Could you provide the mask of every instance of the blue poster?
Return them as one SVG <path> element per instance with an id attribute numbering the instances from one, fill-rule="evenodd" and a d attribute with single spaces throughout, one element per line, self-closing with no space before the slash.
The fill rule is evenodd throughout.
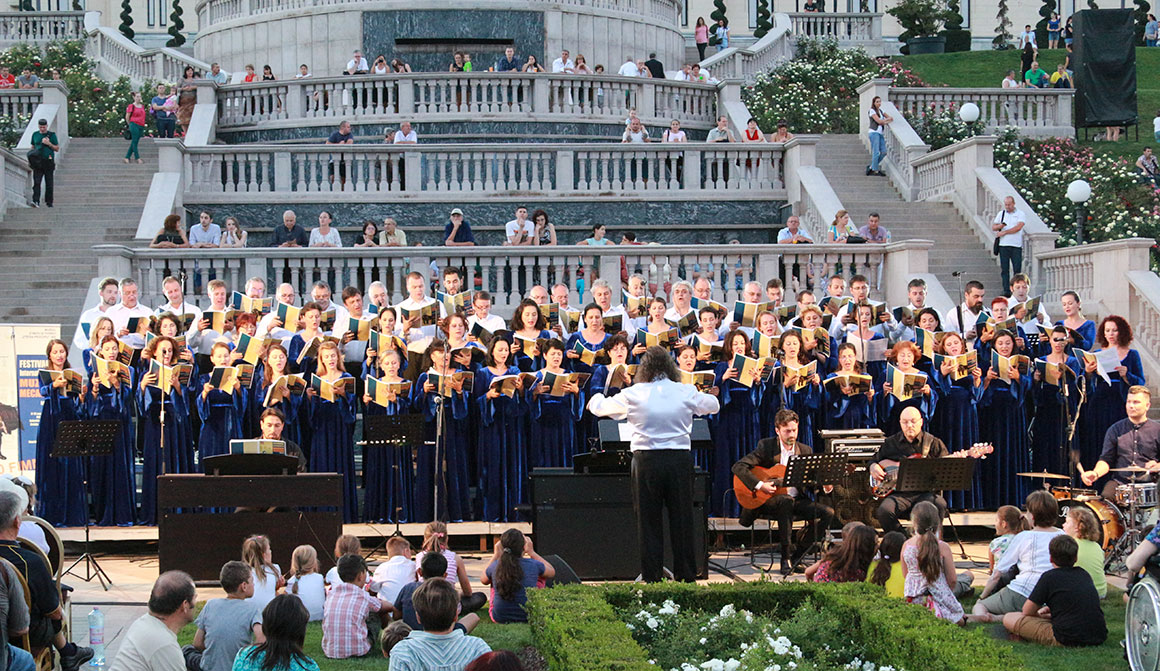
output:
<path id="1" fill-rule="evenodd" d="M 18 353 L 16 357 L 18 401 L 19 416 L 24 429 L 21 433 L 21 439 L 19 449 L 20 471 L 35 471 L 35 464 L 37 439 L 41 413 L 44 401 L 39 392 L 38 371 L 47 367 L 47 358 L 44 354 L 32 355 Z"/>
<path id="2" fill-rule="evenodd" d="M 0 325 L 0 475 L 19 474 L 33 478 L 35 469 L 36 443 L 43 400 L 39 393 L 38 371 L 47 366 L 46 348 L 51 340 L 59 337 L 59 325 Z"/>

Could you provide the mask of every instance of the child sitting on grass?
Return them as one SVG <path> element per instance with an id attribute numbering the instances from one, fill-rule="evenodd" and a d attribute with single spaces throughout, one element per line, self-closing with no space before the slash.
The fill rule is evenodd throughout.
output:
<path id="1" fill-rule="evenodd" d="M 238 651 L 251 644 L 251 638 L 258 643 L 263 643 L 261 607 L 250 598 L 254 593 L 253 575 L 250 566 L 243 562 L 234 560 L 224 564 L 219 575 L 221 586 L 227 597 L 209 600 L 204 606 L 196 620 L 197 629 L 193 643 L 182 648 L 188 671 L 230 671 Z"/>
<path id="2" fill-rule="evenodd" d="M 498 623 L 527 622 L 527 614 L 524 608 L 527 601 L 527 589 L 543 587 L 545 581 L 554 577 L 556 569 L 536 553 L 530 540 L 525 537 L 520 530 L 512 528 L 504 532 L 497 543 L 493 557 L 480 581 L 487 585 L 492 585 L 489 612 L 492 620 Z"/>
<path id="3" fill-rule="evenodd" d="M 1001 620 L 1007 631 L 1026 640 L 1049 646 L 1091 646 L 1103 644 L 1107 637 L 1107 628 L 1099 597 L 1089 574 L 1083 569 L 1075 565 L 1078 553 L 1078 543 L 1068 535 L 1060 534 L 1051 539 L 1048 547 L 1052 569 L 1043 573 L 1023 605 L 1021 612 L 1006 613 Z"/>
<path id="4" fill-rule="evenodd" d="M 358 554 L 347 554 L 338 559 L 338 574 L 342 582 L 333 586 L 324 606 L 322 649 L 325 655 L 333 660 L 365 656 L 370 650 L 373 642 L 378 640 L 379 627 L 375 625 L 373 635 L 368 632 L 368 619 L 374 624 L 385 625 L 394 610 L 391 605 L 369 594 L 364 588 L 367 578 L 367 568 L 365 560 Z M 367 618 L 376 614 L 376 618 Z"/>
<path id="5" fill-rule="evenodd" d="M 413 581 L 415 576 L 415 565 L 412 559 L 410 543 L 404 538 L 396 536 L 389 539 L 386 543 L 388 560 L 378 565 L 375 570 L 372 579 L 372 585 L 376 585 L 378 590 L 378 597 L 390 603 L 394 603 L 403 586 Z"/>
<path id="6" fill-rule="evenodd" d="M 885 534 L 879 545 L 878 558 L 871 562 L 866 579 L 866 582 L 884 587 L 888 596 L 896 598 L 904 598 L 904 587 L 905 571 L 901 561 L 901 554 L 902 548 L 907 539 L 903 533 L 896 531 L 892 531 Z"/>
<path id="7" fill-rule="evenodd" d="M 336 562 L 343 556 L 350 554 L 356 554 L 361 555 L 361 543 L 357 536 L 349 534 L 342 534 L 336 540 L 334 551 L 334 557 Z M 325 575 L 325 585 L 329 588 L 342 582 L 338 574 L 338 569 L 337 565 L 330 568 Z"/>
<path id="8" fill-rule="evenodd" d="M 460 604 L 459 596 L 450 582 L 442 579 L 427 579 L 414 593 L 413 600 L 419 621 L 426 627 L 423 631 L 413 631 L 403 640 L 398 642 L 390 651 L 389 671 L 461 671 L 476 658 L 491 651 L 489 645 L 481 639 L 467 635 L 463 632 L 455 629 L 456 619 Z"/>
<path id="9" fill-rule="evenodd" d="M 420 567 L 421 573 L 421 579 L 407 584 L 400 589 L 394 605 L 399 618 L 414 630 L 422 630 L 423 626 L 420 622 L 416 614 L 413 603 L 413 594 L 426 580 L 446 580 L 447 566 L 446 558 L 442 555 L 432 553 L 424 556 Z M 466 634 L 471 632 L 478 624 L 480 620 L 479 616 L 473 613 L 463 614 L 454 627 L 461 630 Z M 463 613 L 461 607 L 458 612 Z"/>

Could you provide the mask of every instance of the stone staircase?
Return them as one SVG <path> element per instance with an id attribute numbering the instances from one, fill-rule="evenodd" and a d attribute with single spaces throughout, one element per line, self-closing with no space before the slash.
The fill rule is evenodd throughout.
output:
<path id="1" fill-rule="evenodd" d="M 978 280 L 985 285 L 987 300 L 1006 291 L 1001 290 L 999 266 L 994 256 L 951 204 L 943 202 L 905 202 L 887 178 L 864 175 L 870 157 L 857 135 L 822 135 L 817 147 L 816 164 L 824 173 L 845 207 L 850 211 L 852 223 L 860 227 L 865 224 L 868 213 L 879 212 L 881 224 L 889 230 L 893 241 L 912 239 L 930 239 L 937 243 L 929 252 L 930 273 L 935 274 L 951 298 L 959 296 L 958 279 L 951 274 L 961 270 L 963 282 Z"/>
<path id="2" fill-rule="evenodd" d="M 63 338 L 70 340 L 91 279 L 97 274 L 97 263 L 90 247 L 103 243 L 126 243 L 132 241 L 153 175 L 158 167 L 157 151 L 151 140 L 143 139 L 139 147 L 144 164 L 121 163 L 128 143 L 121 139 L 73 138 L 55 176 L 55 203 L 53 208 L 10 208 L 0 225 L 0 323 L 61 323 Z"/>

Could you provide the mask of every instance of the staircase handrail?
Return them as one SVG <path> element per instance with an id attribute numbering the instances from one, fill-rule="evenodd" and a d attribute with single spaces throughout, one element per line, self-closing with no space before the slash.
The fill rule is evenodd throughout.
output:
<path id="1" fill-rule="evenodd" d="M 98 72 L 104 77 L 111 79 L 122 75 L 128 77 L 134 86 L 140 86 L 147 78 L 172 83 L 179 81 L 186 66 L 191 66 L 204 75 L 212 65 L 170 47 L 144 48 L 129 39 L 113 28 L 101 25 L 101 11 L 87 11 L 84 18 L 84 26 L 86 37 L 86 55 L 98 62 Z"/>
<path id="2" fill-rule="evenodd" d="M 784 13 L 775 13 L 771 18 L 773 25 L 767 34 L 753 44 L 743 47 L 730 47 L 708 57 L 700 62 L 701 67 L 719 80 L 734 79 L 752 80 L 757 74 L 768 69 L 779 62 L 791 59 L 793 55 L 792 27 L 789 15 Z"/>
<path id="3" fill-rule="evenodd" d="M 0 219 L 3 219 L 8 207 L 27 207 L 30 201 L 31 187 L 31 169 L 24 157 L 24 152 L 15 152 L 6 148 L 0 148 Z"/>

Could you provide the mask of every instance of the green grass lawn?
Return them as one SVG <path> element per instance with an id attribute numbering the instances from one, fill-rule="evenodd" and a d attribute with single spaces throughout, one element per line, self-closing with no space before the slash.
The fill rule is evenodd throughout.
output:
<path id="1" fill-rule="evenodd" d="M 900 57 L 900 61 L 930 84 L 957 87 L 999 87 L 1008 70 L 1017 70 L 1021 67 L 1020 53 L 1014 50 L 1000 51 L 987 50 L 948 54 Z M 1141 48 L 1136 48 L 1137 70 L 1137 102 L 1140 124 L 1140 142 L 1134 142 L 1135 130 L 1130 130 L 1123 135 L 1118 143 L 1085 142 L 1097 152 L 1124 156 L 1133 162 L 1142 152 L 1143 146 L 1155 146 L 1151 123 L 1160 105 L 1160 48 Z M 1041 68 L 1051 74 L 1065 58 L 1065 50 L 1040 50 L 1039 61 Z"/>

